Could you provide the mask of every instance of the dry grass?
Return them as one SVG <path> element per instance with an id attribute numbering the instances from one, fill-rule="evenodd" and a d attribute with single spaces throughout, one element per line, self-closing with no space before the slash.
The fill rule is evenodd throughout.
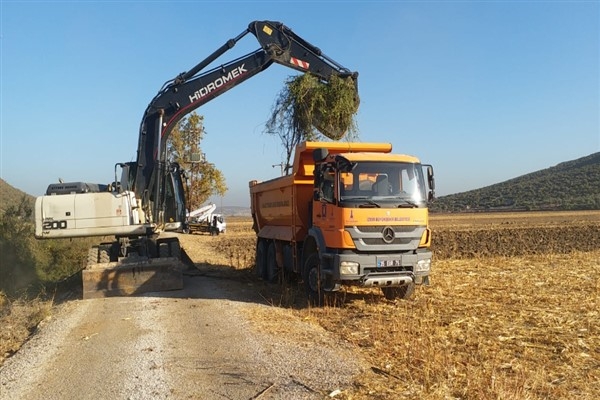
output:
<path id="1" fill-rule="evenodd" d="M 252 229 L 252 222 L 250 218 L 236 217 L 231 217 L 227 219 L 227 229 L 226 234 L 212 236 L 205 234 L 179 235 L 179 239 L 188 256 L 197 264 L 227 266 L 237 269 L 251 268 L 254 264 L 256 237 Z"/>
<path id="2" fill-rule="evenodd" d="M 21 299 L 17 300 L 10 300 L 0 291 L 0 366 L 5 358 L 16 352 L 35 330 L 40 322 L 51 314 L 52 301 L 44 300 L 40 297 L 30 300 Z"/>
<path id="3" fill-rule="evenodd" d="M 335 398 L 357 399 L 600 399 L 600 246 L 592 247 L 600 237 L 597 233 L 600 226 L 600 212 L 574 213 L 480 214 L 433 216 L 432 223 L 438 247 L 430 287 L 419 287 L 413 300 L 389 302 L 376 290 L 348 289 L 343 305 L 320 308 L 297 307 L 300 290 L 294 286 L 271 286 L 270 301 L 307 321 L 319 324 L 355 346 L 372 367 L 370 373 L 357 377 L 353 387 Z M 207 255 L 206 261 L 236 268 L 252 268 L 254 237 L 249 220 L 232 221 L 233 234 L 208 239 L 213 249 L 221 249 L 220 262 Z M 587 251 L 574 250 L 572 245 L 586 247 Z M 487 251 L 471 252 L 479 246 Z M 497 256 L 509 252 L 522 255 Z M 515 235 L 520 230 L 528 234 Z"/>
<path id="4" fill-rule="evenodd" d="M 347 393 L 347 398 L 391 398 L 411 398 L 434 399 L 458 398 L 463 399 L 493 399 L 600 398 L 600 250 L 595 252 L 506 258 L 487 258 L 472 260 L 443 260 L 436 263 L 430 287 L 420 288 L 413 300 L 401 302 L 371 302 L 356 298 L 337 309 L 309 310 L 322 325 L 358 346 L 377 372 L 368 377 L 359 378 L 354 393 Z"/>

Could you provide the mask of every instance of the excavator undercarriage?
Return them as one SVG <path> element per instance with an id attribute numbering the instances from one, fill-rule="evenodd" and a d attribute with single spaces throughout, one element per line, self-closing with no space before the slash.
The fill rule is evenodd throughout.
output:
<path id="1" fill-rule="evenodd" d="M 100 244 L 89 249 L 87 264 L 82 271 L 83 299 L 114 296 L 131 295 L 152 292 L 183 289 L 183 271 L 190 266 L 183 263 L 189 260 L 174 234 L 165 233 L 161 238 L 156 239 L 150 238 L 138 239 L 131 243 L 127 239 L 116 242 Z M 127 247 L 122 246 L 123 242 L 127 242 Z"/>

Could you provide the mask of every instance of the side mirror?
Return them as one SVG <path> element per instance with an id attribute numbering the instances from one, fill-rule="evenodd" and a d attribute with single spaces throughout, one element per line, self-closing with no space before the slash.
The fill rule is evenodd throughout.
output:
<path id="1" fill-rule="evenodd" d="M 428 182 L 429 186 L 432 191 L 435 190 L 435 183 L 433 167 L 430 165 L 428 165 L 427 168 L 427 174 Z"/>
<path id="2" fill-rule="evenodd" d="M 433 166 L 431 165 L 422 165 L 427 168 L 426 169 L 427 179 L 428 185 L 430 190 L 428 194 L 428 201 L 430 201 L 434 200 L 435 196 L 435 182 Z"/>
<path id="3" fill-rule="evenodd" d="M 328 155 L 329 154 L 328 149 L 324 148 L 321 148 L 313 150 L 313 161 L 317 163 L 323 161 Z"/>
<path id="4" fill-rule="evenodd" d="M 350 172 L 355 168 L 357 164 L 351 162 L 343 156 L 337 155 L 335 157 L 336 167 L 336 169 L 341 172 L 349 173 Z"/>

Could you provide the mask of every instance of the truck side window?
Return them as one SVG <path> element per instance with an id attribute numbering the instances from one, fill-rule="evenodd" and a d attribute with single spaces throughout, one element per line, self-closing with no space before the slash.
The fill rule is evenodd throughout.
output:
<path id="1" fill-rule="evenodd" d="M 353 175 L 351 172 L 342 172 L 338 175 L 340 175 L 340 193 L 342 197 L 345 196 L 352 195 L 353 193 L 354 188 Z"/>
<path id="2" fill-rule="evenodd" d="M 326 201 L 331 203 L 334 202 L 334 187 L 335 171 L 331 169 L 331 167 L 325 164 L 320 164 L 315 170 L 314 200 Z"/>
<path id="3" fill-rule="evenodd" d="M 333 202 L 334 196 L 334 174 L 328 170 L 323 173 L 323 178 L 321 181 L 321 188 L 322 198 L 328 202 Z"/>

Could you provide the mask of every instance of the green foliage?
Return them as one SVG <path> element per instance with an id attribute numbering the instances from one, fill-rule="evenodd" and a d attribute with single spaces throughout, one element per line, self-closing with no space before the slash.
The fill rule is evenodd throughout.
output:
<path id="1" fill-rule="evenodd" d="M 35 256 L 33 238 L 32 207 L 30 200 L 23 196 L 19 203 L 8 205 L 0 220 L 0 290 L 12 296 L 37 284 L 36 265 L 37 261 Z"/>
<path id="2" fill-rule="evenodd" d="M 76 238 L 72 239 L 57 239 L 40 241 L 36 241 L 36 246 L 38 263 L 36 267 L 37 277 L 46 284 L 58 282 L 69 277 L 83 268 L 87 260 L 88 249 L 93 245 L 98 243 L 99 238 Z"/>
<path id="3" fill-rule="evenodd" d="M 432 204 L 431 211 L 448 212 L 511 210 L 585 210 L 600 209 L 600 153 L 596 153 L 589 156 L 559 164 L 555 166 L 483 188 L 466 192 L 440 197 Z"/>
<path id="4" fill-rule="evenodd" d="M 0 290 L 12 298 L 24 294 L 31 294 L 35 295 L 42 290 L 44 286 L 61 280 L 70 276 L 81 269 L 88 250 L 94 239 L 52 240 L 39 241 L 34 238 L 33 209 L 33 197 L 24 194 L 20 201 L 7 206 L 0 218 Z M 7 186 L 7 191 L 14 188 Z"/>
<path id="5" fill-rule="evenodd" d="M 13 187 L 2 179 L 0 179 L 0 215 L 11 205 L 18 204 L 21 200 L 23 196 L 28 197 L 33 202 L 33 197 L 28 195 L 24 192 Z"/>
<path id="6" fill-rule="evenodd" d="M 359 100 L 356 85 L 354 79 L 332 76 L 327 84 L 320 81 L 316 76 L 307 73 L 302 75 L 288 78 L 278 96 L 266 126 L 266 132 L 279 136 L 286 151 L 286 164 L 289 164 L 293 151 L 297 144 L 305 140 L 310 141 L 322 140 L 326 138 L 332 140 L 339 140 L 346 136 L 351 139 L 357 137 L 357 128 L 354 118 L 358 110 Z"/>
<path id="7" fill-rule="evenodd" d="M 205 156 L 202 152 L 200 144 L 206 133 L 203 122 L 204 118 L 193 111 L 191 114 L 180 121 L 170 134 L 167 147 L 170 161 L 177 162 L 187 171 L 188 183 L 185 187 L 186 193 L 186 198 L 190 210 L 196 209 L 206 202 L 211 196 L 216 195 L 222 196 L 226 193 L 227 189 L 225 178 L 221 171 L 217 169 L 215 165 L 207 161 Z M 197 162 L 192 162 L 192 155 L 199 155 L 203 155 L 202 160 Z"/>

